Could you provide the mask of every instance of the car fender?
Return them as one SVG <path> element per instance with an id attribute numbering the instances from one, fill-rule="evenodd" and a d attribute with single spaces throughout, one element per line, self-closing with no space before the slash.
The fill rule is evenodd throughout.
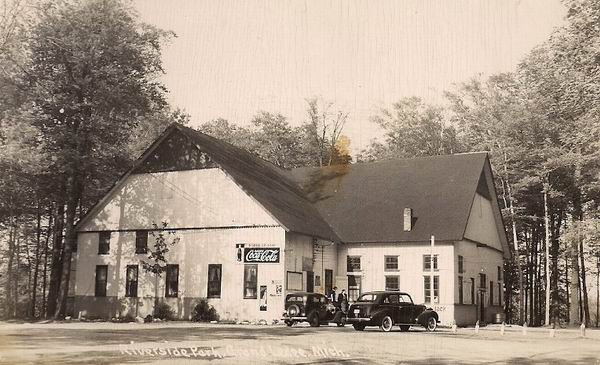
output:
<path id="1" fill-rule="evenodd" d="M 371 320 L 377 322 L 383 319 L 383 317 L 387 315 L 392 316 L 391 310 L 386 308 L 381 308 L 383 309 L 378 309 L 371 313 Z"/>
<path id="2" fill-rule="evenodd" d="M 430 308 L 428 308 L 420 314 L 417 318 L 417 322 L 422 325 L 426 325 L 427 319 L 433 316 L 436 320 L 437 321 L 439 321 L 439 317 L 437 313 Z"/>

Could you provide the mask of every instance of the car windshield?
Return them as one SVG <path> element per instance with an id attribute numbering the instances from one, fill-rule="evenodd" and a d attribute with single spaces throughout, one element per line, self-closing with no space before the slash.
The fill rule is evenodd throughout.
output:
<path id="1" fill-rule="evenodd" d="M 358 301 L 363 302 L 376 302 L 378 297 L 378 295 L 376 294 L 362 294 L 358 299 Z"/>

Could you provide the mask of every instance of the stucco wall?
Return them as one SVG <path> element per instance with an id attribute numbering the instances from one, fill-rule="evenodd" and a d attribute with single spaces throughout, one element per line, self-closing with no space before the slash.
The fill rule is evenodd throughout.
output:
<path id="1" fill-rule="evenodd" d="M 186 228 L 264 225 L 275 225 L 279 224 L 270 215 L 219 168 L 208 169 L 131 175 L 121 187 L 90 220 L 80 227 L 80 231 L 127 229 L 143 229 L 151 227 L 152 222 L 159 223 L 166 221 L 170 227 L 182 227 Z"/>
<path id="2" fill-rule="evenodd" d="M 481 243 L 483 243 L 502 251 L 502 247 L 498 233 L 493 213 L 492 202 L 479 194 L 476 193 L 471 210 L 464 237 Z"/>
<path id="3" fill-rule="evenodd" d="M 424 303 L 424 276 L 429 276 L 431 271 L 423 271 L 423 255 L 431 254 L 430 242 L 413 244 L 400 243 L 386 244 L 341 244 L 338 251 L 338 275 L 343 276 L 347 275 L 346 257 L 350 256 L 361 256 L 361 272 L 356 274 L 361 276 L 362 291 L 385 290 L 385 275 L 399 275 L 400 290 L 409 293 L 415 303 Z M 439 313 L 441 322 L 447 324 L 453 319 L 454 289 L 454 250 L 452 244 L 446 243 L 439 243 L 434 246 L 433 254 L 438 256 L 438 270 L 433 273 L 439 277 L 440 282 L 439 303 L 434 303 L 433 308 Z M 399 271 L 385 271 L 384 260 L 385 255 L 397 255 Z"/>
<path id="4" fill-rule="evenodd" d="M 279 227 L 266 227 L 264 228 L 250 228 L 211 230 L 189 230 L 177 231 L 175 236 L 181 239 L 167 255 L 168 263 L 179 264 L 179 298 L 164 298 L 164 274 L 159 283 L 159 295 L 168 302 L 181 318 L 188 318 L 194 299 L 207 296 L 207 286 L 208 264 L 222 264 L 221 298 L 208 299 L 224 319 L 270 320 L 279 318 L 283 310 L 283 296 L 275 296 L 275 280 L 283 277 L 285 257 L 285 231 Z M 90 303 L 106 301 L 118 301 L 122 314 L 131 311 L 136 301 L 131 298 L 125 298 L 125 284 L 126 266 L 140 264 L 139 273 L 138 295 L 140 299 L 138 306 L 138 314 L 143 316 L 152 312 L 152 303 L 154 296 L 154 276 L 142 270 L 140 262 L 146 255 L 135 253 L 135 232 L 113 232 L 111 236 L 109 255 L 98 255 L 98 233 L 80 233 L 77 257 L 77 273 L 75 285 L 75 294 L 80 303 Z M 243 299 L 244 264 L 238 263 L 236 259 L 236 243 L 253 244 L 280 248 L 282 256 L 279 264 L 258 264 L 258 286 L 267 285 L 267 312 L 259 312 L 259 299 Z M 95 265 L 108 265 L 107 299 L 94 298 L 95 276 Z M 76 306 L 75 315 L 80 311 L 94 310 L 83 305 Z M 83 313 L 91 316 L 95 313 Z"/>
<path id="5" fill-rule="evenodd" d="M 463 256 L 464 273 L 456 273 L 457 279 L 460 274 L 463 278 L 463 303 L 469 308 L 464 308 L 460 310 L 461 315 L 456 318 L 457 324 L 462 324 L 473 323 L 473 316 L 475 316 L 475 321 L 478 319 L 488 322 L 493 322 L 495 314 L 502 311 L 504 295 L 502 291 L 502 298 L 499 298 L 498 285 L 503 285 L 503 281 L 498 281 L 498 266 L 502 271 L 503 263 L 503 257 L 502 253 L 484 246 L 478 246 L 476 243 L 468 241 L 460 241 L 455 244 L 456 249 L 455 254 L 456 265 L 458 265 L 458 255 Z M 480 314 L 478 310 L 479 298 L 479 273 L 486 274 L 486 287 L 484 293 L 484 319 L 480 318 Z M 489 297 L 489 284 L 490 280 L 494 282 L 493 306 L 490 306 Z M 471 295 L 471 278 L 475 279 L 475 305 L 472 304 Z M 457 305 L 459 299 L 457 282 L 455 289 L 455 296 Z"/>
<path id="6" fill-rule="evenodd" d="M 334 243 L 318 240 L 319 247 L 315 255 L 313 244 L 313 238 L 308 236 L 292 232 L 286 232 L 286 276 L 288 271 L 297 272 L 302 272 L 303 278 L 303 286 L 302 290 L 307 290 L 307 275 L 309 271 L 313 271 L 314 289 L 315 292 L 324 292 L 324 269 L 332 270 L 332 286 L 336 285 L 335 277 L 337 269 L 337 248 Z M 316 276 L 321 277 L 321 285 L 317 286 Z M 290 291 L 286 284 L 286 291 Z"/>

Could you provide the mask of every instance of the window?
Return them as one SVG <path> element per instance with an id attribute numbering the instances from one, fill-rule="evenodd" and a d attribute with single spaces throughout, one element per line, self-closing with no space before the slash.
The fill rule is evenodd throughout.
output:
<path id="1" fill-rule="evenodd" d="M 385 256 L 385 263 L 384 261 L 386 271 L 391 271 L 398 270 L 398 256 Z"/>
<path id="2" fill-rule="evenodd" d="M 398 304 L 399 302 L 399 296 L 395 294 L 393 295 L 388 295 L 385 299 L 384 297 L 383 303 L 386 304 Z"/>
<path id="3" fill-rule="evenodd" d="M 503 267 L 499 266 L 497 268 L 497 273 L 498 281 L 502 281 L 503 280 L 502 277 L 502 268 Z"/>
<path id="4" fill-rule="evenodd" d="M 405 294 L 400 294 L 399 297 L 399 302 L 402 303 L 406 303 L 413 304 L 412 300 L 409 295 Z"/>
<path id="5" fill-rule="evenodd" d="M 458 257 L 458 273 L 464 273 L 464 257 L 460 255 Z"/>
<path id="6" fill-rule="evenodd" d="M 348 275 L 348 300 L 351 301 L 356 301 L 359 296 L 360 296 L 361 290 L 361 278 L 360 276 Z"/>
<path id="7" fill-rule="evenodd" d="M 71 246 L 72 252 L 72 253 L 76 253 L 78 248 L 78 244 L 76 241 L 72 243 L 72 248 Z"/>
<path id="8" fill-rule="evenodd" d="M 179 265 L 174 265 L 167 265 L 166 272 L 166 284 L 165 297 L 178 297 L 178 287 Z"/>
<path id="9" fill-rule="evenodd" d="M 251 265 L 245 265 L 244 270 L 244 299 L 257 299 L 257 277 L 258 265 L 253 264 Z"/>
<path id="10" fill-rule="evenodd" d="M 221 298 L 221 288 L 222 268 L 222 264 L 208 264 L 208 279 L 207 298 Z"/>
<path id="11" fill-rule="evenodd" d="M 110 231 L 106 231 L 104 232 L 99 232 L 99 239 L 98 254 L 108 254 L 110 249 L 110 239 L 111 233 Z"/>
<path id="12" fill-rule="evenodd" d="M 105 297 L 107 290 L 107 273 L 108 265 L 96 265 L 95 286 L 95 296 L 100 297 Z"/>
<path id="13" fill-rule="evenodd" d="M 431 276 L 424 276 L 424 298 L 425 298 L 424 302 L 429 303 L 431 303 Z M 439 276 L 434 276 L 434 301 L 435 303 L 439 303 Z"/>
<path id="14" fill-rule="evenodd" d="M 304 290 L 303 285 L 303 276 L 302 272 L 296 272 L 288 271 L 287 274 L 286 290 L 289 290 L 300 291 Z M 317 286 L 320 286 L 320 276 L 317 276 L 318 282 Z"/>
<path id="15" fill-rule="evenodd" d="M 423 271 L 431 271 L 431 255 L 423 255 Z M 433 269 L 437 271 L 438 269 L 438 255 L 434 255 L 433 260 Z"/>
<path id="16" fill-rule="evenodd" d="M 463 304 L 464 303 L 463 290 L 463 276 L 458 276 L 458 290 L 459 304 Z"/>
<path id="17" fill-rule="evenodd" d="M 471 284 L 471 304 L 475 304 L 475 278 L 470 278 Z"/>
<path id="18" fill-rule="evenodd" d="M 136 246 L 135 253 L 138 254 L 143 254 L 147 253 L 148 235 L 148 231 L 142 230 L 140 231 L 136 231 Z"/>
<path id="19" fill-rule="evenodd" d="M 494 305 L 494 286 L 493 281 L 490 281 L 489 284 L 490 292 L 489 296 L 489 300 L 490 306 Z"/>
<path id="20" fill-rule="evenodd" d="M 361 257 L 359 256 L 348 256 L 347 259 L 347 272 L 357 272 L 361 271 Z"/>
<path id="21" fill-rule="evenodd" d="M 502 300 L 502 283 L 499 282 L 498 285 L 498 303 L 501 307 L 503 305 Z"/>
<path id="22" fill-rule="evenodd" d="M 399 276 L 386 276 L 385 279 L 385 290 L 400 290 L 399 285 Z"/>
<path id="23" fill-rule="evenodd" d="M 137 297 L 138 281 L 138 265 L 128 265 L 126 269 L 126 297 Z"/>
<path id="24" fill-rule="evenodd" d="M 486 288 L 486 275 L 484 274 L 479 274 L 479 288 L 483 290 L 487 289 Z"/>

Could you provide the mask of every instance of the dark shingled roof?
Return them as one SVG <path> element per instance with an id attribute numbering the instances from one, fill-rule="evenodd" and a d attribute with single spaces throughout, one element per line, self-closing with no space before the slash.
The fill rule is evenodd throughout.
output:
<path id="1" fill-rule="evenodd" d="M 463 238 L 471 207 L 487 157 L 486 153 L 467 154 L 391 160 L 321 168 L 302 168 L 291 170 L 288 175 L 302 186 L 309 199 L 313 202 L 321 214 L 343 242 L 397 242 L 428 241 L 433 234 L 437 240 L 457 241 Z M 404 208 L 412 208 L 413 226 L 411 231 L 405 232 L 403 226 Z"/>
<path id="2" fill-rule="evenodd" d="M 324 220 L 316 208 L 305 196 L 296 183 L 283 173 L 283 171 L 272 164 L 246 151 L 190 128 L 175 124 L 174 128 L 184 133 L 203 152 L 207 154 L 245 191 L 256 200 L 278 221 L 288 230 L 338 242 L 339 239 L 331 228 Z"/>

